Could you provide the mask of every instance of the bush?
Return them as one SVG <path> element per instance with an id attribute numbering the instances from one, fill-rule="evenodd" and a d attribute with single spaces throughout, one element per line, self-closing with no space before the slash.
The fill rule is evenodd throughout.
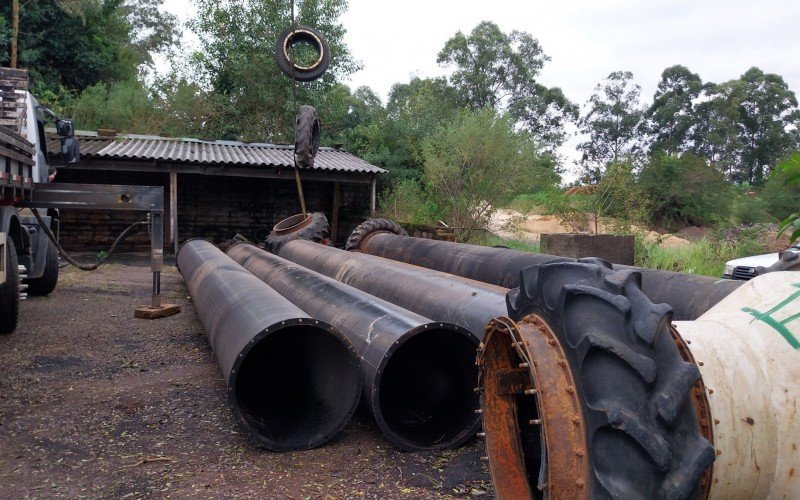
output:
<path id="1" fill-rule="evenodd" d="M 797 175 L 800 170 L 800 153 L 796 153 L 790 160 L 782 163 L 776 168 L 772 172 L 762 191 L 762 197 L 765 203 L 765 207 L 770 216 L 776 219 L 781 219 L 785 217 L 789 214 L 797 211 L 800 206 L 800 183 L 787 182 L 793 175 Z"/>
<path id="2" fill-rule="evenodd" d="M 599 183 L 583 194 L 572 194 L 568 195 L 561 191 L 551 192 L 544 198 L 544 206 L 546 213 L 555 215 L 561 223 L 572 227 L 575 232 L 588 232 L 599 233 L 602 217 L 614 217 L 615 225 L 610 229 L 615 233 L 629 234 L 631 223 L 641 224 L 647 221 L 647 199 L 638 187 L 632 173 L 633 167 L 631 163 L 617 162 L 609 165 Z"/>
<path id="3" fill-rule="evenodd" d="M 425 225 L 436 224 L 441 217 L 441 210 L 429 194 L 418 182 L 412 179 L 406 179 L 395 184 L 394 188 L 386 191 L 380 196 L 380 215 L 402 223 Z"/>
<path id="4" fill-rule="evenodd" d="M 529 136 L 516 130 L 512 119 L 491 109 L 466 113 L 454 122 L 443 127 L 424 143 L 423 154 L 425 162 L 423 178 L 429 193 L 434 196 L 437 204 L 442 210 L 443 220 L 456 229 L 456 236 L 459 241 L 465 241 L 478 229 L 485 228 L 489 218 L 497 203 L 516 194 L 553 187 L 558 181 L 553 160 L 549 155 L 541 154 Z"/>
<path id="5" fill-rule="evenodd" d="M 743 183 L 742 185 L 734 186 L 734 196 L 731 209 L 732 221 L 734 225 L 747 225 L 774 221 L 765 208 L 765 204 L 762 195 L 760 195 L 747 183 Z"/>
<path id="6" fill-rule="evenodd" d="M 725 220 L 731 212 L 732 188 L 725 180 L 723 174 L 705 160 L 691 153 L 678 156 L 659 153 L 652 156 L 639 175 L 639 186 L 649 201 L 649 210 L 654 222 L 668 228 L 676 228 L 686 225 L 705 225 Z"/>
<path id="7" fill-rule="evenodd" d="M 508 200 L 499 204 L 501 207 L 517 211 L 524 214 L 540 214 L 546 210 L 548 199 L 551 194 L 551 190 L 544 190 L 533 193 L 526 193 L 517 195 Z"/>

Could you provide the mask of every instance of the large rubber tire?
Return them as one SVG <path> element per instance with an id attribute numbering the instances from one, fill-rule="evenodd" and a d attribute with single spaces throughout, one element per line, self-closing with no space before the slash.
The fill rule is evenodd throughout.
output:
<path id="1" fill-rule="evenodd" d="M 359 249 L 362 242 L 368 236 L 374 233 L 389 233 L 408 237 L 408 233 L 396 222 L 382 218 L 370 218 L 356 227 L 348 238 L 345 247 L 346 250 L 355 250 Z"/>
<path id="2" fill-rule="evenodd" d="M 269 235 L 266 240 L 266 244 L 267 250 L 273 253 L 277 253 L 286 242 L 298 239 L 303 239 L 321 243 L 328 238 L 329 232 L 329 227 L 327 218 L 323 212 L 317 212 L 308 214 L 311 220 L 306 224 L 294 231 L 281 233 L 274 229 Z"/>
<path id="3" fill-rule="evenodd" d="M 321 132 L 320 121 L 317 116 L 315 108 L 308 105 L 304 105 L 300 107 L 296 120 L 295 133 L 295 159 L 298 166 L 306 168 L 313 168 L 315 158 L 319 149 Z"/>
<path id="4" fill-rule="evenodd" d="M 12 238 L 9 236 L 6 241 L 7 261 L 6 278 L 6 282 L 0 286 L 0 334 L 6 334 L 12 332 L 16 327 L 18 319 L 19 303 L 19 284 L 18 261 L 15 247 Z"/>
<path id="5" fill-rule="evenodd" d="M 27 280 L 28 287 L 27 291 L 29 295 L 41 296 L 45 296 L 51 293 L 56 287 L 58 281 L 59 271 L 59 258 L 58 251 L 52 242 L 48 242 L 44 271 L 41 277 L 34 279 Z"/>
<path id="6" fill-rule="evenodd" d="M 509 311 L 515 321 L 536 313 L 548 323 L 565 349 L 581 403 L 585 423 L 590 467 L 590 498 L 696 498 L 700 493 L 700 477 L 715 459 L 714 447 L 700 434 L 696 410 L 688 399 L 701 374 L 695 365 L 684 361 L 671 335 L 672 310 L 667 304 L 654 304 L 641 292 L 641 275 L 633 270 L 614 271 L 597 261 L 578 261 L 545 264 L 523 269 L 519 287 L 508 292 Z"/>
<path id="7" fill-rule="evenodd" d="M 276 41 L 275 50 L 275 59 L 280 70 L 289 77 L 302 82 L 307 82 L 315 80 L 321 77 L 329 67 L 331 59 L 331 53 L 329 45 L 324 36 L 316 29 L 306 26 L 290 26 L 281 33 Z M 307 42 L 314 46 L 320 56 L 311 66 L 304 67 L 291 63 L 289 48 L 293 42 Z"/>

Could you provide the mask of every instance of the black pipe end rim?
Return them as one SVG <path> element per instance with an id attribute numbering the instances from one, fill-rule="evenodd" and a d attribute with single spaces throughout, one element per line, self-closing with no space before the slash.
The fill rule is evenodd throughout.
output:
<path id="1" fill-rule="evenodd" d="M 295 318 L 272 325 L 252 338 L 237 356 L 228 380 L 228 402 L 237 422 L 253 442 L 271 451 L 287 451 L 311 449 L 322 445 L 336 435 L 347 423 L 356 409 L 363 389 L 363 378 L 359 357 L 351 344 L 338 330 L 324 322 L 308 318 Z"/>
<path id="2" fill-rule="evenodd" d="M 475 363 L 478 339 L 467 330 L 451 323 L 432 322 L 415 328 L 396 341 L 385 355 L 376 373 L 372 410 L 380 429 L 395 446 L 410 451 L 447 449 L 457 447 L 476 435 L 480 425 L 479 398 L 474 390 L 479 372 Z"/>

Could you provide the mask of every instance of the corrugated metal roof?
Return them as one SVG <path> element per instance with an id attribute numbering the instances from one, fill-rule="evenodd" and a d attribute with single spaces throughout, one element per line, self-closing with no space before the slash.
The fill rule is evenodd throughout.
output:
<path id="1" fill-rule="evenodd" d="M 105 159 L 155 161 L 182 163 L 223 165 L 249 167 L 293 167 L 293 146 L 271 144 L 185 138 L 176 139 L 154 136 L 132 135 L 118 135 L 114 137 L 105 137 L 90 133 L 77 132 L 75 137 L 79 138 L 81 157 L 88 159 Z M 373 165 L 347 152 L 331 148 L 321 147 L 316 157 L 313 171 L 323 171 L 386 174 L 386 170 Z M 48 133 L 48 151 L 57 153 L 60 148 L 57 136 Z"/>

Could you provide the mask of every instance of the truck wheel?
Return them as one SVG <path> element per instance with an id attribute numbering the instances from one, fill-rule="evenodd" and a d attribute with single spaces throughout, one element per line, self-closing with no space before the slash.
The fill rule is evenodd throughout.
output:
<path id="1" fill-rule="evenodd" d="M 701 494 L 701 475 L 715 460 L 714 448 L 700 431 L 698 415 L 690 396 L 700 374 L 696 365 L 684 361 L 671 334 L 672 310 L 667 304 L 654 304 L 641 292 L 641 274 L 632 270 L 612 271 L 600 262 L 572 261 L 533 266 L 522 271 L 519 288 L 508 293 L 509 312 L 514 322 L 534 318 L 544 322 L 563 346 L 584 420 L 589 472 L 586 483 L 591 498 L 698 498 Z"/>
<path id="2" fill-rule="evenodd" d="M 27 280 L 29 295 L 44 296 L 50 294 L 55 288 L 57 284 L 59 273 L 59 265 L 58 252 L 52 242 L 48 242 L 45 266 L 42 276 L 39 278 Z"/>
<path id="3" fill-rule="evenodd" d="M 8 237 L 6 244 L 7 257 L 6 282 L 0 286 L 0 334 L 10 333 L 16 328 L 18 316 L 19 302 L 19 294 L 18 263 L 16 251 L 12 238 Z"/>
<path id="4" fill-rule="evenodd" d="M 274 226 L 273 230 L 267 238 L 266 243 L 267 250 L 277 254 L 281 247 L 289 241 L 297 239 L 303 239 L 321 243 L 327 238 L 329 229 L 327 217 L 321 212 L 294 215 L 281 221 Z"/>
<path id="5" fill-rule="evenodd" d="M 366 239 L 371 235 L 377 233 L 388 233 L 403 236 L 408 236 L 408 234 L 397 222 L 382 218 L 370 218 L 356 227 L 348 238 L 345 246 L 345 250 L 358 250 Z"/>

